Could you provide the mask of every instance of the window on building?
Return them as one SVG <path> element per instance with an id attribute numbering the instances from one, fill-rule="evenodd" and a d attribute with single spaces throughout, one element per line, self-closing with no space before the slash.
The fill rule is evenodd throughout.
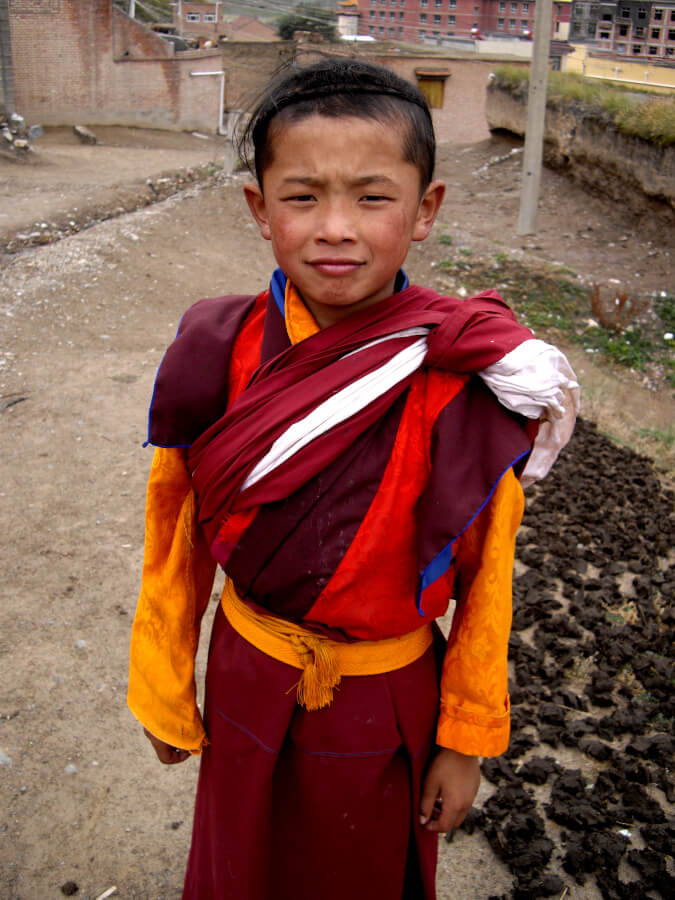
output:
<path id="1" fill-rule="evenodd" d="M 621 54 L 625 54 L 626 50 L 626 44 L 624 43 L 621 43 L 617 44 L 617 53 Z"/>
<path id="2" fill-rule="evenodd" d="M 630 8 L 628 7 L 621 7 L 621 11 L 620 14 L 622 18 L 630 18 Z"/>
<path id="3" fill-rule="evenodd" d="M 561 56 L 552 56 L 551 59 L 551 69 L 554 71 L 561 71 Z"/>
<path id="4" fill-rule="evenodd" d="M 186 13 L 186 22 L 201 22 L 201 14 L 192 12 L 193 13 Z"/>
<path id="5" fill-rule="evenodd" d="M 499 2 L 499 12 L 505 12 L 506 10 L 506 2 L 503 1 L 505 0 L 501 0 L 501 2 Z"/>
<path id="6" fill-rule="evenodd" d="M 647 11 L 646 7 L 638 7 L 637 12 L 637 19 L 640 20 L 646 20 L 647 18 Z"/>
<path id="7" fill-rule="evenodd" d="M 403 35 L 403 27 L 401 27 L 399 26 L 398 31 L 398 35 L 400 39 Z"/>
<path id="8" fill-rule="evenodd" d="M 602 15 L 602 21 L 609 22 L 613 21 L 612 20 L 612 13 L 608 12 L 604 12 Z"/>
<path id="9" fill-rule="evenodd" d="M 654 9 L 653 12 L 653 20 L 656 21 L 663 21 L 663 16 L 664 10 L 662 9 Z"/>
<path id="10" fill-rule="evenodd" d="M 428 0 L 420 0 L 420 7 L 423 8 L 427 8 L 428 6 Z"/>
<path id="11" fill-rule="evenodd" d="M 480 7 L 478 6 L 474 6 L 474 16 L 477 17 L 480 13 Z"/>
<path id="12" fill-rule="evenodd" d="M 648 49 L 648 54 L 651 55 L 657 55 L 658 53 L 658 47 L 653 45 L 650 45 Z"/>
<path id="13" fill-rule="evenodd" d="M 369 28 L 369 31 L 371 35 L 374 35 L 376 30 L 374 26 L 371 25 Z"/>
<path id="14" fill-rule="evenodd" d="M 434 15 L 433 18 L 433 24 L 439 26 L 441 25 L 441 16 L 439 15 Z"/>
<path id="15" fill-rule="evenodd" d="M 402 9 L 405 5 L 405 0 L 399 0 L 399 5 Z"/>
<path id="16" fill-rule="evenodd" d="M 518 3 L 512 2 L 510 4 L 510 10 L 513 14 L 518 12 Z"/>
<path id="17" fill-rule="evenodd" d="M 632 48 L 633 55 L 637 55 L 641 54 L 642 49 L 642 45 L 638 44 L 634 44 Z"/>
<path id="18" fill-rule="evenodd" d="M 599 33 L 599 38 L 602 40 L 609 40 L 610 38 L 610 33 L 609 31 L 601 30 Z"/>
<path id="19" fill-rule="evenodd" d="M 427 20 L 427 16 L 424 12 L 419 15 L 419 23 L 422 24 L 426 24 Z"/>
<path id="20" fill-rule="evenodd" d="M 391 20 L 395 20 L 396 18 L 396 13 L 394 12 L 390 12 L 389 15 L 389 19 Z"/>
<path id="21" fill-rule="evenodd" d="M 216 16 L 215 14 L 211 13 L 204 13 L 204 22 L 212 22 L 212 23 L 217 21 Z"/>
<path id="22" fill-rule="evenodd" d="M 394 27 L 390 27 L 389 30 L 389 36 L 393 38 L 394 37 L 395 37 L 396 30 Z"/>
<path id="23" fill-rule="evenodd" d="M 442 8 L 443 2 L 443 0 L 434 0 L 434 5 L 436 9 Z"/>
<path id="24" fill-rule="evenodd" d="M 622 26 L 619 26 L 619 35 L 622 36 L 627 36 L 628 32 L 628 26 L 624 25 L 620 25 Z"/>
<path id="25" fill-rule="evenodd" d="M 517 26 L 516 21 L 515 19 L 509 19 L 509 30 L 516 30 Z"/>
<path id="26" fill-rule="evenodd" d="M 588 24 L 587 25 L 587 34 L 590 36 L 594 36 L 596 27 L 595 23 L 590 23 Z"/>
<path id="27" fill-rule="evenodd" d="M 592 4 L 590 7 L 590 15 L 594 17 L 598 15 L 598 12 L 599 8 L 597 4 Z"/>
<path id="28" fill-rule="evenodd" d="M 375 11 L 373 10 L 371 10 L 369 14 L 369 18 L 372 20 L 375 19 Z"/>
<path id="29" fill-rule="evenodd" d="M 426 35 L 426 31 L 424 29 L 420 29 L 418 32 L 418 35 L 419 39 L 425 39 Z"/>
<path id="30" fill-rule="evenodd" d="M 642 26 L 636 26 L 635 29 L 635 36 L 639 37 L 643 37 L 644 35 L 644 27 Z"/>
<path id="31" fill-rule="evenodd" d="M 528 29 L 529 25 L 528 20 L 523 18 L 520 22 L 521 29 L 526 30 L 524 29 Z M 560 23 L 556 23 L 557 26 Z"/>
<path id="32" fill-rule="evenodd" d="M 380 20 L 384 20 L 386 16 L 386 12 L 384 11 L 380 11 L 379 16 Z"/>
<path id="33" fill-rule="evenodd" d="M 399 12 L 399 21 L 403 21 L 404 17 L 404 12 Z"/>
<path id="34" fill-rule="evenodd" d="M 675 29 L 669 29 L 668 34 L 668 40 L 671 41 L 675 41 Z"/>
<path id="35" fill-rule="evenodd" d="M 652 28 L 651 31 L 651 38 L 655 40 L 660 40 L 660 29 L 658 28 Z"/>
<path id="36" fill-rule="evenodd" d="M 455 15 L 449 15 L 448 18 L 448 26 L 454 26 L 456 23 L 456 19 Z"/>
<path id="37" fill-rule="evenodd" d="M 671 10 L 670 15 L 670 20 L 671 22 L 675 22 L 675 10 Z"/>
<path id="38" fill-rule="evenodd" d="M 675 48 L 671 47 L 667 47 L 666 46 L 665 51 L 666 56 L 675 56 Z"/>
<path id="39" fill-rule="evenodd" d="M 521 9 L 523 14 L 529 13 L 529 2 L 524 2 L 522 5 Z"/>
<path id="40" fill-rule="evenodd" d="M 380 35 L 384 35 L 385 30 L 384 27 L 378 27 L 378 34 Z"/>
<path id="41" fill-rule="evenodd" d="M 456 4 L 457 6 L 456 0 L 449 0 L 449 8 L 452 9 L 456 9 Z"/>

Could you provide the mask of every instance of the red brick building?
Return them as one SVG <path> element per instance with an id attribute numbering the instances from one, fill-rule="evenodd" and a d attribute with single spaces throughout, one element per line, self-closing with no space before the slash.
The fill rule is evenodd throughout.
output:
<path id="1" fill-rule="evenodd" d="M 492 36 L 528 39 L 533 35 L 535 0 L 359 0 L 360 23 L 358 32 L 383 40 L 442 43 L 456 38 L 471 39 Z M 569 0 L 553 3 L 552 36 L 566 40 L 571 6 Z"/>
<path id="2" fill-rule="evenodd" d="M 15 105 L 28 122 L 48 125 L 111 124 L 182 130 L 216 131 L 222 120 L 222 59 L 219 50 L 175 52 L 173 46 L 149 29 L 130 18 L 108 0 L 13 0 L 9 8 Z"/>
<path id="3" fill-rule="evenodd" d="M 178 34 L 184 37 L 196 38 L 201 37 L 217 40 L 222 33 L 223 4 L 222 0 L 214 0 L 214 2 L 191 2 L 191 0 L 180 0 L 174 3 L 174 16 L 173 23 Z"/>

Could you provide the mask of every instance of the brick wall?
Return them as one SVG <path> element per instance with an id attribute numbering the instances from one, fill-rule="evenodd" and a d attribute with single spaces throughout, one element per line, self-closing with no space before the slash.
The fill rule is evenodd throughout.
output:
<path id="1" fill-rule="evenodd" d="M 490 134 L 485 113 L 485 105 L 489 73 L 493 71 L 497 63 L 485 60 L 417 57 L 394 58 L 390 57 L 372 58 L 372 60 L 386 66 L 416 84 L 415 68 L 427 68 L 431 65 L 448 69 L 451 74 L 445 81 L 443 108 L 432 109 L 432 114 L 437 140 L 458 143 L 474 143 L 488 138 Z"/>
<path id="2" fill-rule="evenodd" d="M 221 70 L 219 50 L 185 52 L 177 54 L 160 38 L 113 7 L 109 0 L 13 0 L 10 13 L 13 54 L 16 107 L 30 123 L 53 125 L 84 124 L 114 124 L 186 130 L 215 131 L 218 120 L 221 83 L 217 77 L 193 77 L 191 72 Z"/>
<path id="3" fill-rule="evenodd" d="M 291 41 L 263 42 L 240 42 L 229 41 L 221 46 L 223 68 L 226 72 L 226 106 L 230 109 L 250 109 L 278 68 L 285 62 L 295 57 L 295 43 Z"/>

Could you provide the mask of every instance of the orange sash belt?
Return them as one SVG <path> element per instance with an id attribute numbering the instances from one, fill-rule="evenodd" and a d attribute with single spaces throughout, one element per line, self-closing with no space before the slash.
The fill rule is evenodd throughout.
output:
<path id="1" fill-rule="evenodd" d="M 232 581 L 227 577 L 222 597 L 223 610 L 232 627 L 247 641 L 267 655 L 302 671 L 297 687 L 297 702 L 309 710 L 319 709 L 331 703 L 334 689 L 339 685 L 342 676 L 370 675 L 381 674 L 404 667 L 421 657 L 433 641 L 431 626 L 427 624 L 411 633 L 398 637 L 377 641 L 337 642 L 309 631 L 298 624 L 270 615 L 260 615 L 243 603 L 236 593 Z"/>

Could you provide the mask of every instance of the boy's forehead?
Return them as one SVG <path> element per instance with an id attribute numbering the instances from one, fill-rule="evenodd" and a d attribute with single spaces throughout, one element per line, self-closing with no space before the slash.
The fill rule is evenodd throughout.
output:
<path id="1" fill-rule="evenodd" d="M 384 119 L 354 116 L 326 116 L 318 113 L 290 120 L 280 114 L 271 124 L 268 134 L 268 147 L 270 151 L 270 166 L 275 162 L 275 147 L 292 145 L 298 143 L 302 147 L 308 139 L 310 131 L 324 135 L 328 132 L 339 137 L 338 141 L 327 141 L 323 148 L 323 157 L 346 168 L 352 168 L 362 155 L 358 153 L 360 143 L 370 138 L 377 146 L 375 153 L 370 155 L 368 169 L 377 170 L 377 159 L 389 155 L 394 147 L 396 157 L 405 162 L 406 124 L 398 118 L 392 116 Z M 345 152 L 345 144 L 351 152 Z"/>

